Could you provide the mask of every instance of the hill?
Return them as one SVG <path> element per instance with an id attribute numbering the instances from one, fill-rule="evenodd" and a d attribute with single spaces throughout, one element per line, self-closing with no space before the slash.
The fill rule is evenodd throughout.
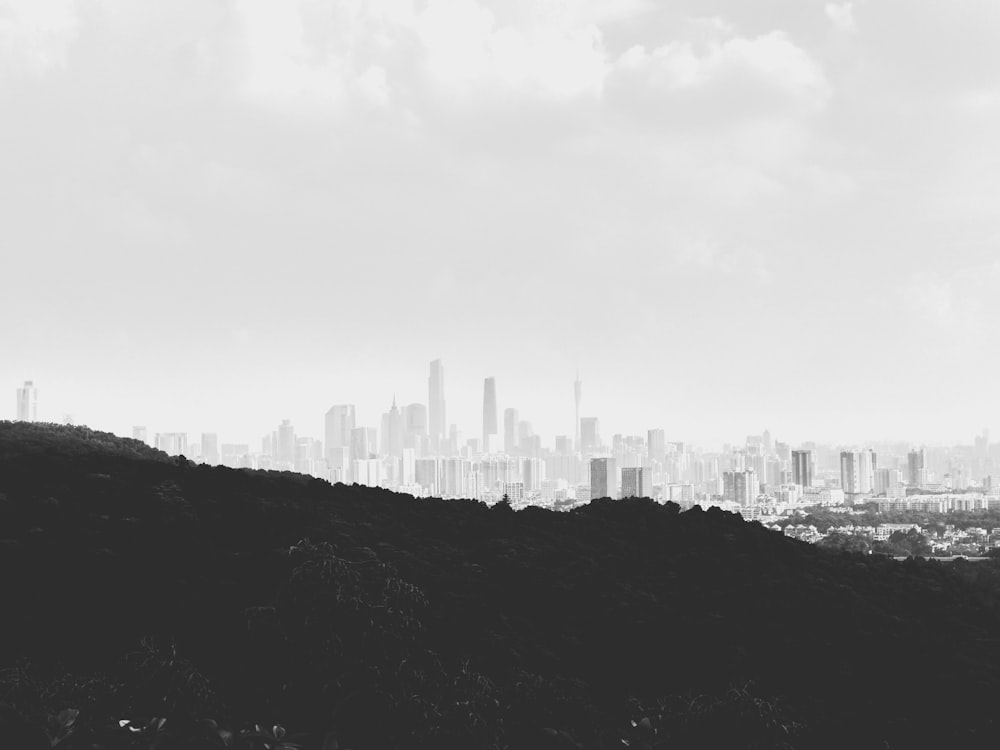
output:
<path id="1" fill-rule="evenodd" d="M 990 563 L 952 565 L 827 553 L 717 510 L 683 512 L 645 500 L 598 501 L 569 513 L 404 496 L 377 489 L 328 484 L 305 476 L 191 465 L 129 441 L 79 428 L 0 423 L 0 703 L 0 736 L 34 736 L 47 719 L 50 738 L 67 737 L 60 747 L 131 747 L 138 740 L 160 747 L 278 746 L 292 737 L 306 748 L 351 748 L 711 747 L 802 748 L 993 747 L 992 711 L 1000 696 L 1000 569 Z M 121 729 L 121 716 L 137 723 Z"/>

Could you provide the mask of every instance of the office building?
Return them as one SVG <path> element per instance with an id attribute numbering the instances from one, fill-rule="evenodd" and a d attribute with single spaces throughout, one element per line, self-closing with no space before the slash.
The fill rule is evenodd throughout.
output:
<path id="1" fill-rule="evenodd" d="M 431 362 L 428 383 L 428 418 L 430 449 L 437 453 L 442 452 L 442 445 L 445 441 L 447 436 L 446 407 L 444 388 L 444 373 L 442 360 L 438 359 Z"/>
<path id="2" fill-rule="evenodd" d="M 652 488 L 649 481 L 650 477 L 648 470 L 642 467 L 621 468 L 621 489 L 620 496 L 623 498 L 635 497 L 640 498 L 648 498 L 652 497 Z"/>
<path id="3" fill-rule="evenodd" d="M 517 409 L 513 408 L 507 408 L 504 412 L 504 454 L 513 455 L 517 453 L 519 442 L 519 413 Z"/>
<path id="4" fill-rule="evenodd" d="M 401 458 L 404 445 L 403 413 L 398 409 L 394 395 L 390 410 L 382 416 L 381 439 L 381 455 L 395 458 Z"/>
<path id="5" fill-rule="evenodd" d="M 201 438 L 201 454 L 203 462 L 212 465 L 218 465 L 221 461 L 219 449 L 218 435 L 215 433 L 202 433 Z"/>
<path id="6" fill-rule="evenodd" d="M 345 449 L 350 449 L 352 432 L 355 428 L 355 405 L 334 405 L 327 412 L 325 418 L 325 457 L 329 466 L 336 469 L 342 469 L 349 468 L 349 464 L 344 461 Z"/>
<path id="7" fill-rule="evenodd" d="M 607 457 L 590 459 L 590 499 L 611 498 L 616 496 L 615 477 L 615 462 L 613 458 Z"/>
<path id="8" fill-rule="evenodd" d="M 498 435 L 498 425 L 496 387 L 495 377 L 488 377 L 484 380 L 483 393 L 482 443 L 482 451 L 488 453 L 495 452 L 496 442 Z"/>
<path id="9" fill-rule="evenodd" d="M 524 488 L 524 484 L 521 482 L 507 482 L 503 484 L 503 494 L 512 505 L 516 505 L 522 503 L 525 497 Z"/>
<path id="10" fill-rule="evenodd" d="M 757 472 L 752 469 L 736 471 L 727 471 L 723 473 L 723 497 L 725 501 L 733 502 L 745 507 L 756 504 L 760 490 Z"/>
<path id="11" fill-rule="evenodd" d="M 132 430 L 132 435 L 133 439 L 134 439 L 147 444 L 147 428 L 144 426 L 134 426 Z"/>
<path id="12" fill-rule="evenodd" d="M 601 446 L 601 440 L 599 432 L 599 420 L 595 417 L 584 417 L 580 419 L 580 436 L 579 443 L 581 452 L 585 457 L 599 450 Z"/>
<path id="13" fill-rule="evenodd" d="M 581 433 L 580 412 L 582 400 L 582 382 L 579 377 L 579 372 L 577 372 L 574 384 L 575 416 L 575 422 L 574 426 L 575 432 L 574 444 L 577 450 L 582 450 L 581 445 Z"/>
<path id="14" fill-rule="evenodd" d="M 647 435 L 647 454 L 650 461 L 661 463 L 665 462 L 666 456 L 666 449 L 665 434 L 663 429 L 649 429 Z"/>
<path id="15" fill-rule="evenodd" d="M 922 448 L 918 450 L 912 450 L 908 453 L 907 464 L 907 484 L 911 487 L 919 487 L 926 482 L 925 459 L 925 450 Z"/>

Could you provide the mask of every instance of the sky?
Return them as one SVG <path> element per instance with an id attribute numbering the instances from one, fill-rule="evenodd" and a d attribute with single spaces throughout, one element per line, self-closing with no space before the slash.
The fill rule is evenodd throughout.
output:
<path id="1" fill-rule="evenodd" d="M 984 426 L 1000 430 L 995 382 L 1000 369 L 1000 4 L 992 0 L 856 0 L 840 3 L 805 0 L 170 0 L 0 0 L 0 388 L 0 418 L 13 418 L 17 385 L 35 379 L 41 419 L 75 421 L 125 434 L 140 423 L 152 432 L 218 432 L 224 442 L 256 442 L 284 417 L 318 438 L 330 404 L 355 403 L 360 423 L 376 426 L 390 403 L 426 402 L 429 360 L 444 360 L 448 416 L 469 438 L 480 434 L 482 378 L 496 376 L 499 408 L 513 406 L 547 438 L 573 432 L 573 376 L 584 380 L 583 416 L 598 415 L 605 436 L 663 427 L 672 440 L 732 442 L 768 427 L 777 439 L 854 443 L 878 438 L 969 442 Z"/>

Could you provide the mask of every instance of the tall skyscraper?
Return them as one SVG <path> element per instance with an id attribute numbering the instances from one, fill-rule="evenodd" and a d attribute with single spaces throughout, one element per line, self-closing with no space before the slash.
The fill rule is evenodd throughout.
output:
<path id="1" fill-rule="evenodd" d="M 918 487 L 922 485 L 926 479 L 925 462 L 925 450 L 922 448 L 918 450 L 911 450 L 908 455 L 907 466 L 907 482 L 910 487 Z"/>
<path id="2" fill-rule="evenodd" d="M 650 461 L 658 462 L 662 464 L 665 460 L 666 456 L 666 446 L 664 429 L 648 429 L 647 438 L 647 454 Z"/>
<path id="3" fill-rule="evenodd" d="M 590 459 L 590 494 L 591 500 L 615 496 L 615 462 L 613 458 L 603 457 Z"/>
<path id="4" fill-rule="evenodd" d="M 17 389 L 17 407 L 16 412 L 18 421 L 32 422 L 37 421 L 37 390 L 32 381 L 24 381 L 23 387 Z"/>
<path id="5" fill-rule="evenodd" d="M 760 490 L 757 472 L 751 468 L 747 470 L 727 471 L 723 473 L 723 484 L 724 490 L 723 495 L 725 500 L 737 503 L 743 507 L 754 505 Z"/>
<path id="6" fill-rule="evenodd" d="M 579 373 L 577 370 L 576 378 L 574 382 L 575 414 L 575 445 L 578 450 L 582 450 L 580 444 L 581 436 L 580 413 L 582 398 L 582 382 L 579 377 Z"/>
<path id="7" fill-rule="evenodd" d="M 147 443 L 147 428 L 144 426 L 134 426 L 133 428 L 132 435 L 133 439 L 137 440 L 144 443 Z"/>
<path id="8" fill-rule="evenodd" d="M 517 409 L 513 408 L 508 408 L 504 410 L 504 452 L 509 455 L 513 455 L 517 452 L 519 443 L 519 413 Z"/>
<path id="9" fill-rule="evenodd" d="M 442 445 L 447 436 L 446 412 L 444 390 L 444 373 L 442 361 L 438 359 L 430 362 L 430 371 L 428 381 L 429 398 L 428 402 L 429 418 L 429 437 L 431 450 L 440 453 L 442 449 Z"/>
<path id="10" fill-rule="evenodd" d="M 860 483 L 859 472 L 859 454 L 855 451 L 842 451 L 840 455 L 840 463 L 841 487 L 846 495 L 854 495 L 860 493 L 858 488 Z"/>
<path id="11" fill-rule="evenodd" d="M 403 421 L 402 414 L 398 408 L 394 395 L 391 409 L 382 416 L 382 435 L 381 452 L 383 456 L 389 456 L 395 458 L 401 458 L 403 446 Z"/>
<path id="12" fill-rule="evenodd" d="M 284 419 L 278 427 L 278 433 L 276 456 L 278 463 L 278 468 L 282 470 L 289 470 L 294 468 L 296 455 L 296 438 L 294 428 L 290 420 Z"/>
<path id="13" fill-rule="evenodd" d="M 349 458 L 345 459 L 344 452 L 348 448 L 348 456 L 351 443 L 351 434 L 355 427 L 355 405 L 334 405 L 327 412 L 325 418 L 325 457 L 330 468 L 343 469 L 349 466 Z"/>
<path id="14" fill-rule="evenodd" d="M 875 480 L 875 473 L 878 467 L 877 460 L 877 456 L 872 449 L 865 449 L 858 452 L 858 492 L 861 494 L 870 494 L 874 492 Z"/>
<path id="15" fill-rule="evenodd" d="M 498 436 L 496 386 L 494 377 L 488 377 L 484 380 L 483 401 L 483 412 L 482 431 L 483 437 L 482 448 L 483 452 L 493 452 Z"/>
<path id="16" fill-rule="evenodd" d="M 601 445 L 601 440 L 599 432 L 599 420 L 595 417 L 584 417 L 579 420 L 580 430 L 580 434 L 578 442 L 579 448 L 581 452 L 585 457 L 590 453 L 596 451 Z"/>
<path id="17" fill-rule="evenodd" d="M 813 476 L 813 465 L 812 452 L 809 450 L 796 450 L 792 452 L 792 465 L 793 483 L 801 486 L 805 488 L 812 486 Z"/>

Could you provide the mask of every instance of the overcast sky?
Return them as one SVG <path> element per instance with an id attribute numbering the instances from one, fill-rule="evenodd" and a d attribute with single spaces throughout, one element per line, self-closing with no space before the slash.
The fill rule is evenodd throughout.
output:
<path id="1" fill-rule="evenodd" d="M 998 421 L 1000 356 L 1000 4 L 995 1 L 858 0 L 840 4 L 809 0 L 304 0 L 0 0 L 0 386 L 0 417 L 14 417 L 14 390 L 25 377 L 40 385 L 39 415 L 126 433 L 134 423 L 156 431 L 218 431 L 223 441 L 254 441 L 287 416 L 303 434 L 322 435 L 322 415 L 332 403 L 356 402 L 359 421 L 374 426 L 391 401 L 426 401 L 428 360 L 444 359 L 448 416 L 469 438 L 480 434 L 482 379 L 496 376 L 499 407 L 514 406 L 547 437 L 572 431 L 574 371 L 584 380 L 584 413 L 599 416 L 605 435 L 663 426 L 672 439 L 734 441 L 768 426 L 777 438 L 855 442 L 883 436 L 930 442 L 963 439 Z"/>

